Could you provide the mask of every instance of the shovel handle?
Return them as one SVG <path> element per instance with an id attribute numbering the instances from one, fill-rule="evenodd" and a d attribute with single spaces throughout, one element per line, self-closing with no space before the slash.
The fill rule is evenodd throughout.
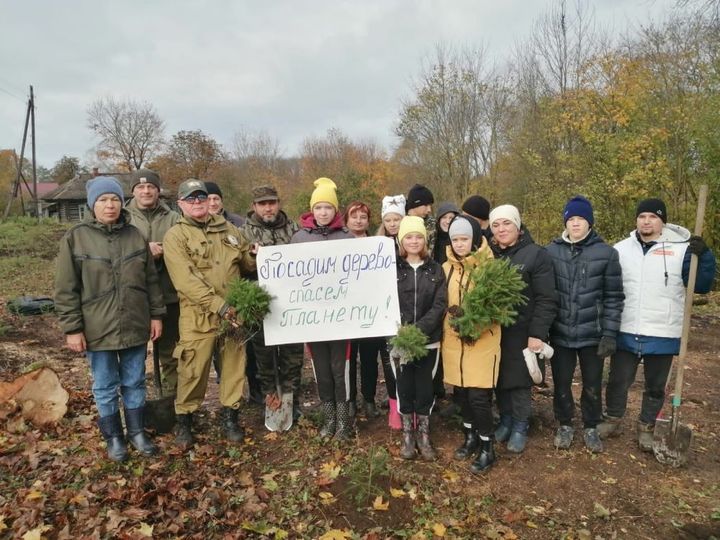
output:
<path id="1" fill-rule="evenodd" d="M 680 407 L 682 394 L 683 380 L 688 344 L 689 333 L 694 291 L 695 287 L 698 262 L 698 258 L 696 254 L 691 254 L 691 259 L 684 308 L 680 351 L 678 361 L 674 395 L 672 402 L 672 406 L 674 410 Z M 700 186 L 695 226 L 695 235 L 702 235 L 708 191 L 708 186 L 705 184 Z M 674 430 L 677 424 L 677 414 L 673 413 L 672 421 Z"/>
<path id="2" fill-rule="evenodd" d="M 159 348 L 156 341 L 152 343 L 153 351 L 153 374 L 154 384 L 158 393 L 159 397 L 163 397 L 160 369 L 160 359 Z"/>

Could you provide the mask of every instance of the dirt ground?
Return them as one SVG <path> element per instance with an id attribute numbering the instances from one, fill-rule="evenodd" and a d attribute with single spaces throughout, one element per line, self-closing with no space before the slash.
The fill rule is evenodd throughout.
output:
<path id="1" fill-rule="evenodd" d="M 356 438 L 349 444 L 323 443 L 317 435 L 317 401 L 310 368 L 305 368 L 302 401 L 307 413 L 296 427 L 280 435 L 266 432 L 260 407 L 244 404 L 241 416 L 247 435 L 244 443 L 233 447 L 220 439 L 215 423 L 217 384 L 213 381 L 198 423 L 198 440 L 193 451 L 183 454 L 174 448 L 172 435 L 156 436 L 162 455 L 148 460 L 136 456 L 123 465 L 104 460 L 104 446 L 97 431 L 86 359 L 62 348 L 62 337 L 53 315 L 19 318 L 0 307 L 0 380 L 9 381 L 28 368 L 44 364 L 53 368 L 70 394 L 69 412 L 56 426 L 40 429 L 20 421 L 17 411 L 0 415 L 0 538 L 260 538 L 591 538 L 720 538 L 720 355 L 720 317 L 709 312 L 693 318 L 681 419 L 693 429 L 694 437 L 688 467 L 673 470 L 638 450 L 633 428 L 641 400 L 642 374 L 632 388 L 624 435 L 605 442 L 606 452 L 592 456 L 577 438 L 570 451 L 555 451 L 552 441 L 555 429 L 550 390 L 534 392 L 534 417 L 527 451 L 514 457 L 498 444 L 499 463 L 483 477 L 470 475 L 467 462 L 456 462 L 451 457 L 461 438 L 458 419 L 434 416 L 432 437 L 441 457 L 435 463 L 405 462 L 399 458 L 399 435 L 389 430 L 384 416 L 371 420 L 358 416 Z"/>

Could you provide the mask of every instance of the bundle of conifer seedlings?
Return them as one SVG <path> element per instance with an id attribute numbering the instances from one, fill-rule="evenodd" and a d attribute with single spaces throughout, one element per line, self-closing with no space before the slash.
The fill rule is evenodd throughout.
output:
<path id="1" fill-rule="evenodd" d="M 234 320 L 223 320 L 221 325 L 220 332 L 225 338 L 230 338 L 242 342 L 246 342 L 259 330 L 266 315 L 270 313 L 270 305 L 272 297 L 265 288 L 261 287 L 257 282 L 241 278 L 235 278 L 229 285 L 226 297 L 226 303 L 237 311 Z"/>
<path id="2" fill-rule="evenodd" d="M 389 341 L 394 351 L 399 354 L 399 363 L 402 365 L 406 363 L 415 361 L 423 357 L 427 352 L 426 346 L 429 338 L 416 326 L 412 324 L 407 324 L 400 327 L 396 336 L 392 337 Z"/>
<path id="3" fill-rule="evenodd" d="M 448 311 L 450 315 L 450 325 L 466 343 L 473 343 L 481 337 L 483 333 L 494 325 L 509 326 L 515 322 L 518 314 L 517 308 L 527 302 L 527 298 L 522 293 L 526 286 L 517 267 L 506 259 L 489 259 L 471 269 L 468 265 L 465 269 L 470 272 L 468 290 L 464 295 L 460 306 L 451 306 Z"/>

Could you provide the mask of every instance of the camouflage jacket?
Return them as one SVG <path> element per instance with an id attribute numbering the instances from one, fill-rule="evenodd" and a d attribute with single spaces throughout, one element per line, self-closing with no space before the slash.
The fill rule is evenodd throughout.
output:
<path id="1" fill-rule="evenodd" d="M 254 212 L 250 213 L 244 225 L 240 230 L 251 244 L 258 243 L 262 246 L 281 245 L 289 244 L 292 237 L 299 228 L 297 224 L 293 221 L 289 220 L 285 212 L 281 210 L 274 223 L 266 223 L 259 219 Z"/>
<path id="2" fill-rule="evenodd" d="M 424 218 L 424 221 L 427 232 L 427 245 L 428 253 L 432 255 L 434 253 L 434 249 L 436 240 L 437 228 L 437 221 L 435 217 L 431 214 L 430 214 Z"/>

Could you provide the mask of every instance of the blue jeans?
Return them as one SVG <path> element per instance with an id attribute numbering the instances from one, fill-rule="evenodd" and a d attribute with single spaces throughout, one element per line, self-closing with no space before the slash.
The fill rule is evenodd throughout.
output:
<path id="1" fill-rule="evenodd" d="M 122 396 L 124 407 L 128 409 L 136 409 L 144 406 L 146 393 L 145 378 L 146 344 L 121 350 L 103 351 L 87 351 L 87 356 L 90 361 L 93 380 L 92 390 L 100 418 L 113 415 L 119 411 L 118 390 Z"/>

